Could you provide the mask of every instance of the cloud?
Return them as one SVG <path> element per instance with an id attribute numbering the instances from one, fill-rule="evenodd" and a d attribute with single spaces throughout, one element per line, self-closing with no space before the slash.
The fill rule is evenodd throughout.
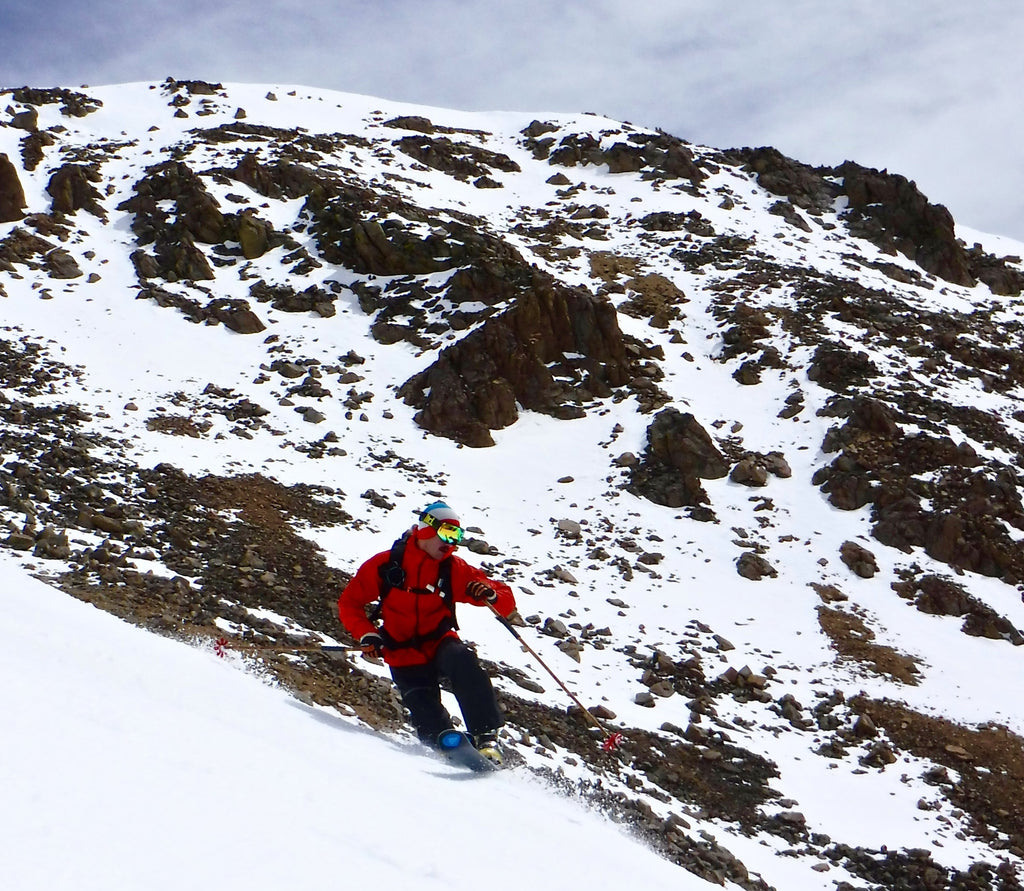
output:
<path id="1" fill-rule="evenodd" d="M 1024 238 L 1024 172 L 1017 157 L 1021 134 L 1018 97 L 1024 92 L 1024 9 L 1017 0 L 985 0 L 953 5 L 920 0 L 823 3 L 819 0 L 775 0 L 727 5 L 715 0 L 579 0 L 497 3 L 481 0 L 273 0 L 262 2 L 183 0 L 167 6 L 116 0 L 40 2 L 4 11 L 0 31 L 0 84 L 44 86 L 180 78 L 310 85 L 465 110 L 590 111 L 666 130 L 692 141 L 721 147 L 768 144 L 809 163 L 832 165 L 847 159 L 904 173 L 934 200 L 948 204 L 959 222 Z"/>

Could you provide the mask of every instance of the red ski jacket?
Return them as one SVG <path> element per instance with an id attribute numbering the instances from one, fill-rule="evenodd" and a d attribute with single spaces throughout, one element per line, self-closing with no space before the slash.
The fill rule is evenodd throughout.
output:
<path id="1" fill-rule="evenodd" d="M 437 585 L 441 563 L 433 559 L 417 546 L 414 541 L 409 541 L 403 554 L 402 567 L 405 573 L 405 586 L 391 588 L 385 596 L 381 610 L 379 630 L 368 618 L 368 607 L 380 597 L 382 583 L 378 569 L 390 560 L 390 550 L 376 554 L 362 565 L 338 598 L 338 612 L 341 623 L 356 640 L 368 632 L 382 632 L 386 642 L 396 642 L 394 647 L 385 646 L 383 656 L 387 664 L 397 667 L 424 664 L 432 660 L 441 641 L 458 635 L 451 629 L 437 633 L 452 618 L 440 592 L 432 589 Z M 495 609 L 506 618 L 516 607 L 513 591 L 503 582 L 490 579 L 480 570 L 453 555 L 451 559 L 451 585 L 454 602 L 480 605 L 465 594 L 467 583 L 476 580 L 490 586 L 498 594 Z"/>

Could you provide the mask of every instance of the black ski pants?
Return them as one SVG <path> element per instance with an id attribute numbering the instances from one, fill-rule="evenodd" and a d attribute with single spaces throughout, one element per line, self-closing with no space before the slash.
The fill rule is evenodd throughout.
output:
<path id="1" fill-rule="evenodd" d="M 405 706 L 409 710 L 412 723 L 421 741 L 433 746 L 441 732 L 453 728 L 451 717 L 441 702 L 440 682 L 443 677 L 448 681 L 457 700 L 468 732 L 472 736 L 496 731 L 504 724 L 490 679 L 481 666 L 474 652 L 462 641 L 456 638 L 446 638 L 440 645 L 432 662 L 423 665 L 392 667 L 391 674 Z"/>

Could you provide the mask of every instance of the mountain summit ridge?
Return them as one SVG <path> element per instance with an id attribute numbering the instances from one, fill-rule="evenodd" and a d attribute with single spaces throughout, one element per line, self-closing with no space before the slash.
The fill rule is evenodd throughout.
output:
<path id="1" fill-rule="evenodd" d="M 466 623 L 500 689 L 512 759 L 591 796 L 636 826 L 665 854 L 710 881 L 781 887 L 758 847 L 805 862 L 807 887 L 1017 888 L 1024 845 L 1022 711 L 1005 688 L 1021 658 L 1024 568 L 1021 245 L 981 235 L 968 247 L 948 213 L 902 176 L 853 164 L 812 169 L 769 148 L 716 150 L 594 115 L 479 114 L 418 107 L 310 88 L 167 81 L 74 90 L 8 90 L 0 132 L 0 293 L 5 311 L 0 479 L 7 546 L 48 582 L 142 626 L 189 641 L 225 635 L 306 701 L 393 733 L 403 727 L 385 673 L 365 663 L 270 651 L 344 638 L 331 604 L 359 562 L 389 545 L 426 501 L 444 496 L 467 518 L 469 555 L 516 587 L 525 625 L 582 698 L 627 739 L 621 757 L 599 751 L 589 731 L 493 622 Z"/>

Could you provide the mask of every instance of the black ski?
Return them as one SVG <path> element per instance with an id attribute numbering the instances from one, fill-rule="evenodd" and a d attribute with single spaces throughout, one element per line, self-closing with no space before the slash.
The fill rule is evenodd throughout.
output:
<path id="1" fill-rule="evenodd" d="M 487 772 L 499 769 L 500 765 L 491 760 L 476 749 L 467 735 L 455 729 L 442 732 L 438 738 L 438 750 L 449 762 L 465 767 L 474 772 Z"/>

